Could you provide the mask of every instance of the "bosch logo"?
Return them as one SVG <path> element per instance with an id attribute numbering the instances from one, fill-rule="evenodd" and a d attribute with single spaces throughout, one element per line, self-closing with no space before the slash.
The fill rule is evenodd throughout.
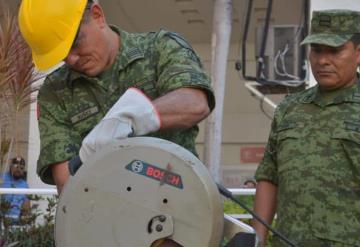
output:
<path id="1" fill-rule="evenodd" d="M 142 172 L 144 167 L 141 161 L 134 161 L 131 166 L 132 167 L 132 171 L 137 172 L 135 173 L 140 173 Z"/>
<path id="2" fill-rule="evenodd" d="M 129 171 L 156 181 L 162 185 L 166 184 L 167 185 L 172 186 L 179 189 L 183 189 L 184 187 L 181 175 L 173 172 L 171 169 L 171 167 L 169 163 L 166 169 L 161 168 L 161 166 L 156 164 L 151 164 L 144 161 L 138 160 L 134 160 L 124 167 L 126 168 L 125 169 Z"/>

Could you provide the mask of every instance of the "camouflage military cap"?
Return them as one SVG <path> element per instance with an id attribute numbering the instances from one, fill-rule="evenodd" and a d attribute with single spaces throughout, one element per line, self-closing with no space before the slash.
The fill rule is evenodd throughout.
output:
<path id="1" fill-rule="evenodd" d="M 313 16 L 311 22 L 311 30 L 309 35 L 302 41 L 301 45 L 308 44 L 320 44 L 335 47 L 341 46 L 346 42 L 350 40 L 355 33 L 360 33 L 360 12 L 356 11 L 348 10 L 337 9 L 333 10 L 314 11 Z"/>

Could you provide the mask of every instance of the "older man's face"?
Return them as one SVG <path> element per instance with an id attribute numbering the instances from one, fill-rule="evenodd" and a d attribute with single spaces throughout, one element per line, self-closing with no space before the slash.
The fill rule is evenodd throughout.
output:
<path id="1" fill-rule="evenodd" d="M 118 49 L 114 50 L 113 46 L 109 46 L 109 37 L 106 33 L 107 27 L 103 13 L 99 5 L 93 4 L 86 19 L 80 26 L 77 35 L 69 53 L 63 61 L 74 70 L 85 74 L 90 77 L 99 75 L 112 65 L 115 56 L 118 52 Z"/>
<path id="2" fill-rule="evenodd" d="M 312 44 L 310 53 L 309 58 L 313 74 L 315 78 L 319 84 L 320 88 L 324 90 L 333 90 L 348 87 L 352 85 L 357 82 L 357 78 L 356 73 L 357 67 L 360 63 L 360 45 L 354 48 L 354 45 L 350 40 L 343 45 L 338 47 L 332 47 L 324 45 Z"/>

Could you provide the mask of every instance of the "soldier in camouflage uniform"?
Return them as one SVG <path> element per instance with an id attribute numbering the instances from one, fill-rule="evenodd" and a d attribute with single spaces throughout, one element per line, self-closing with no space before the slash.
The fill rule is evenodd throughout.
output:
<path id="1" fill-rule="evenodd" d="M 22 34 L 32 50 L 34 63 L 40 69 L 47 69 L 63 60 L 65 64 L 47 76 L 38 96 L 41 148 L 37 171 L 43 182 L 50 184 L 56 184 L 60 192 L 69 175 L 68 161 L 79 153 L 82 160 L 86 159 L 94 152 L 113 140 L 125 138 L 129 135 L 145 135 L 159 137 L 176 143 L 186 148 L 195 154 L 195 139 L 198 133 L 197 123 L 206 117 L 215 106 L 215 100 L 208 75 L 205 73 L 199 58 L 188 43 L 178 34 L 163 30 L 155 32 L 137 34 L 125 32 L 114 26 L 107 25 L 102 8 L 98 3 L 91 0 L 65 0 L 59 1 L 37 0 L 23 0 L 19 12 L 19 24 Z"/>
<path id="2" fill-rule="evenodd" d="M 299 93 L 289 96 L 277 107 L 264 157 L 256 172 L 257 188 L 255 203 L 255 211 L 270 223 L 277 213 L 276 228 L 299 247 L 360 246 L 360 89 L 359 78 L 356 72 L 357 67 L 360 63 L 360 12 L 341 10 L 327 10 L 325 11 L 314 11 L 311 26 L 311 33 L 301 44 L 311 44 L 309 59 L 313 73 L 318 85 Z M 254 220 L 253 225 L 263 240 L 262 246 L 265 246 L 267 230 Z M 275 236 L 271 246 L 287 246 Z"/>
<path id="3" fill-rule="evenodd" d="M 198 133 L 197 123 L 206 117 L 214 107 L 215 101 L 209 78 L 203 68 L 199 58 L 187 42 L 178 34 L 162 30 L 155 32 L 135 34 L 125 32 L 114 26 L 107 25 L 101 6 L 96 2 L 84 0 L 51 1 L 43 0 L 23 0 L 20 8 L 19 17 L 20 30 L 32 49 L 35 64 L 41 69 L 46 69 L 64 60 L 65 64 L 47 76 L 38 96 L 38 102 L 40 114 L 39 121 L 41 144 L 41 151 L 38 163 L 38 174 L 45 183 L 57 185 L 60 190 L 68 176 L 67 161 L 79 153 L 83 140 L 98 122 L 102 120 L 109 110 L 130 87 L 140 89 L 131 93 L 142 91 L 151 101 L 150 112 L 156 126 L 139 132 L 139 133 L 166 139 L 181 145 L 196 154 L 195 147 L 195 138 Z M 79 20 L 69 20 L 68 26 L 75 25 L 75 30 L 69 29 L 66 33 L 71 33 L 73 37 L 64 37 L 59 42 L 58 37 L 68 19 L 79 14 Z M 62 46 L 61 55 L 53 51 L 49 51 L 48 39 Z M 46 18 L 56 23 L 55 18 L 62 18 L 59 22 L 64 23 L 55 28 L 46 26 Z M 129 126 L 134 129 L 148 119 L 140 114 L 137 126 Z M 38 32 L 45 32 L 43 39 L 34 36 L 42 36 L 32 29 L 31 24 L 36 25 Z M 59 13 L 58 9 L 66 9 L 63 18 Z M 41 14 L 41 20 L 36 24 L 36 15 Z M 53 32 L 58 35 L 52 40 Z"/>

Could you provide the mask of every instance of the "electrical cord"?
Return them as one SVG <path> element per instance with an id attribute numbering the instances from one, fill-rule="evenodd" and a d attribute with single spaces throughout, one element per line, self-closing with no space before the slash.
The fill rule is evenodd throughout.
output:
<path id="1" fill-rule="evenodd" d="M 244 209 L 258 221 L 263 225 L 270 231 L 284 242 L 290 246 L 294 247 L 298 247 L 288 239 L 282 234 L 276 230 L 266 222 L 263 219 L 250 209 L 242 202 L 233 196 L 232 192 L 231 192 L 226 188 L 222 185 L 217 183 L 217 186 L 220 193 L 227 198 L 231 200 L 240 206 Z"/>
<path id="2" fill-rule="evenodd" d="M 260 47 L 260 51 L 259 56 L 256 61 L 258 66 L 256 72 L 256 76 L 249 76 L 246 74 L 247 70 L 246 57 L 247 41 L 250 23 L 253 4 L 253 0 L 248 0 L 247 11 L 245 17 L 245 22 L 242 40 L 242 51 L 241 55 L 242 75 L 244 79 L 252 81 L 256 81 L 264 85 L 279 85 L 287 87 L 297 87 L 303 85 L 308 77 L 308 70 L 304 61 L 304 66 L 302 66 L 302 71 L 306 72 L 303 78 L 298 79 L 294 76 L 287 73 L 283 65 L 283 69 L 286 74 L 286 76 L 291 78 L 293 80 L 270 80 L 266 77 L 264 73 L 266 65 L 264 59 L 265 52 L 270 19 L 272 10 L 273 0 L 268 0 L 267 10 L 266 12 L 264 29 Z M 301 10 L 302 14 L 300 17 L 300 23 L 304 23 L 307 19 L 308 1 L 310 0 L 304 0 L 304 4 Z M 302 25 L 300 24 L 298 29 L 296 32 L 295 37 L 297 40 L 302 33 L 307 33 L 307 28 L 305 24 Z M 301 49 L 305 49 L 304 47 Z"/>
<path id="3" fill-rule="evenodd" d="M 289 45 L 287 42 L 286 44 L 283 51 L 281 53 L 280 49 L 277 53 L 277 54 L 274 59 L 274 69 L 276 74 L 282 76 L 290 78 L 294 80 L 300 80 L 300 78 L 294 75 L 289 74 L 287 71 L 285 62 L 285 58 L 288 51 L 290 50 Z M 282 72 L 278 69 L 278 60 L 280 60 Z"/>

